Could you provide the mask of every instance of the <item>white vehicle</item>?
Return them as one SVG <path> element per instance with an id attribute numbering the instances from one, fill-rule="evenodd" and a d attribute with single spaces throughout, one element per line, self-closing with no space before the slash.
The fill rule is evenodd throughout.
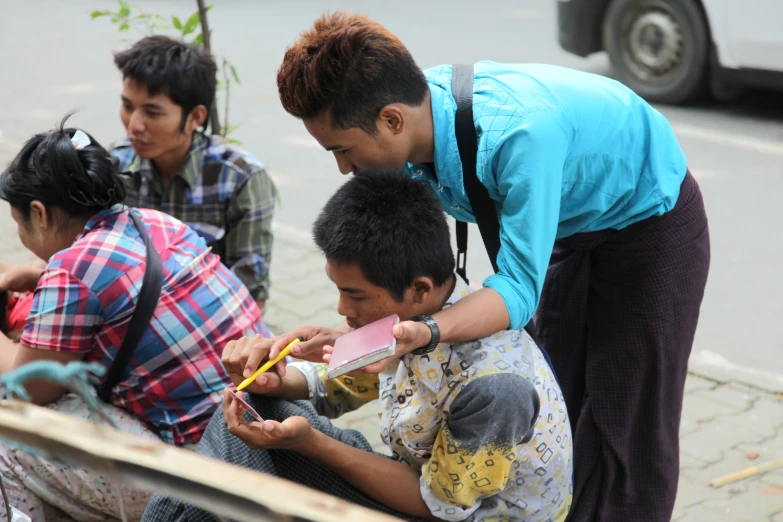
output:
<path id="1" fill-rule="evenodd" d="M 558 0 L 559 40 L 562 48 L 574 54 L 585 56 L 603 50 L 607 51 L 616 77 L 648 100 L 667 103 L 681 103 L 689 100 L 708 88 L 719 98 L 729 98 L 746 86 L 783 90 L 783 0 Z"/>

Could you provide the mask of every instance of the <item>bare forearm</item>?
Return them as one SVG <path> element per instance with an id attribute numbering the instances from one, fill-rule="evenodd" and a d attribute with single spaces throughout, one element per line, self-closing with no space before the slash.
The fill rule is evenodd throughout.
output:
<path id="1" fill-rule="evenodd" d="M 0 331 L 0 374 L 13 371 L 31 362 L 46 360 L 65 364 L 82 359 L 84 354 L 30 348 L 10 340 L 7 336 Z M 40 405 L 45 405 L 55 401 L 61 397 L 66 390 L 59 384 L 45 380 L 31 379 L 24 384 L 25 388 L 32 403 Z"/>
<path id="2" fill-rule="evenodd" d="M 34 291 L 41 276 L 45 268 L 46 264 L 42 262 L 35 262 L 25 265 L 0 263 L 0 289 L 22 292 L 30 291 Z"/>
<path id="3" fill-rule="evenodd" d="M 31 292 L 35 290 L 38 282 L 44 271 L 46 267 L 46 262 L 39 260 L 39 262 L 33 262 L 27 269 L 27 276 L 23 290 L 26 290 Z"/>
<path id="4" fill-rule="evenodd" d="M 350 484 L 377 502 L 391 509 L 413 516 L 435 520 L 422 498 L 419 488 L 419 473 L 402 463 L 358 449 L 331 438 L 313 429 L 310 440 L 297 451 L 303 455 L 320 463 L 335 472 Z"/>
<path id="5" fill-rule="evenodd" d="M 309 391 L 307 381 L 301 372 L 293 367 L 288 367 L 280 385 L 276 390 L 270 390 L 261 388 L 258 384 L 254 383 L 247 387 L 247 391 L 255 394 L 278 398 L 289 401 L 302 400 L 307 400 L 309 397 Z"/>
<path id="6" fill-rule="evenodd" d="M 499 293 L 489 288 L 483 288 L 462 299 L 446 309 L 433 315 L 441 332 L 441 341 L 446 342 L 460 342 L 480 339 L 509 328 L 510 320 L 505 303 Z"/>
<path id="7" fill-rule="evenodd" d="M 17 358 L 20 347 L 21 346 L 7 337 L 4 333 L 0 332 L 0 374 L 6 373 L 11 371 L 17 367 Z"/>
<path id="8" fill-rule="evenodd" d="M 288 401 L 305 400 L 309 399 L 309 391 L 307 382 L 303 374 L 295 368 L 288 368 L 285 376 L 282 380 L 282 384 L 278 391 L 277 397 Z"/>

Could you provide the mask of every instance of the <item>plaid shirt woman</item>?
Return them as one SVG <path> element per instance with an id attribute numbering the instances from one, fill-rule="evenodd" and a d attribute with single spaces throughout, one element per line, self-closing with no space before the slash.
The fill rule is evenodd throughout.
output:
<path id="1" fill-rule="evenodd" d="M 18 344 L 0 335 L 4 352 L 0 372 L 6 372 L 35 360 L 89 361 L 111 366 L 129 326 L 146 268 L 146 247 L 130 215 L 139 217 L 163 264 L 163 286 L 156 309 L 115 390 L 109 412 L 124 431 L 182 446 L 196 445 L 221 400 L 221 390 L 230 382 L 219 357 L 224 343 L 249 335 L 269 335 L 260 318 L 260 311 L 245 286 L 207 247 L 203 239 L 185 224 L 158 211 L 129 208 L 121 204 L 125 196 L 124 184 L 109 154 L 86 133 L 62 127 L 31 138 L 0 179 L 0 197 L 9 202 L 22 244 L 47 263 L 44 269 L 27 266 L 6 266 L 0 284 L 7 290 L 34 292 L 33 305 Z M 0 468 L 14 507 L 28 514 L 34 521 L 50 519 L 54 505 L 78 520 L 99 520 L 118 516 L 117 486 L 86 471 L 58 465 L 32 455 L 0 447 Z M 90 418 L 84 402 L 57 385 L 41 382 L 27 389 L 34 402 L 83 418 Z M 149 494 L 123 488 L 123 501 L 130 520 L 141 516 Z"/>

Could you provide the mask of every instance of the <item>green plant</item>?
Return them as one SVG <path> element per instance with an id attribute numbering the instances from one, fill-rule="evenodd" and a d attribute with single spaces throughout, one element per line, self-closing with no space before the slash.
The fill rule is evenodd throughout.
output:
<path id="1" fill-rule="evenodd" d="M 111 23 L 117 26 L 120 32 L 126 32 L 132 29 L 145 35 L 149 35 L 161 32 L 173 32 L 184 40 L 196 45 L 202 46 L 211 53 L 211 32 L 208 25 L 207 14 L 213 6 L 206 6 L 203 0 L 196 0 L 197 10 L 183 20 L 174 14 L 167 18 L 155 13 L 144 12 L 139 6 L 132 4 L 125 0 L 117 0 L 117 10 L 95 10 L 90 13 L 91 19 L 108 18 Z M 238 126 L 229 124 L 229 112 L 230 90 L 232 81 L 239 85 L 240 80 L 235 66 L 224 57 L 219 57 L 220 68 L 218 82 L 218 90 L 224 90 L 224 108 L 222 122 L 218 113 L 217 99 L 209 109 L 209 122 L 212 133 L 221 135 L 231 143 L 241 143 L 237 140 L 229 137 Z"/>

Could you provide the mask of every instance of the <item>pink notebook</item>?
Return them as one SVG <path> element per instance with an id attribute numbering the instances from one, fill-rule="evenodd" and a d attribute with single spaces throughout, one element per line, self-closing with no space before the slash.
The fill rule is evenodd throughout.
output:
<path id="1" fill-rule="evenodd" d="M 399 323 L 399 317 L 395 314 L 374 322 L 342 336 L 336 340 L 327 373 L 328 378 L 335 378 L 357 369 L 372 364 L 395 354 L 396 346 L 396 339 L 393 334 L 393 326 Z"/>

